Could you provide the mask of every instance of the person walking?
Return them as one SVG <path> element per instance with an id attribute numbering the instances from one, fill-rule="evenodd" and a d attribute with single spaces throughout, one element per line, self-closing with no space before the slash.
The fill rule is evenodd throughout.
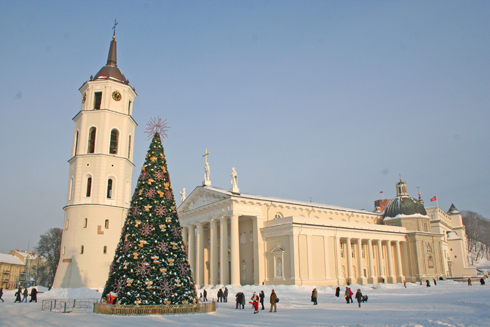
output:
<path id="1" fill-rule="evenodd" d="M 2 304 L 4 302 L 3 297 L 2 299 L 3 295 L 3 287 L 0 287 L 0 300 L 2 300 Z"/>
<path id="2" fill-rule="evenodd" d="M 355 297 L 358 303 L 359 309 L 361 306 L 361 304 L 363 297 L 360 289 L 358 289 L 355 295 Z"/>
<path id="3" fill-rule="evenodd" d="M 241 293 L 240 300 L 241 301 L 241 305 L 242 309 L 245 309 L 245 301 L 246 303 L 245 295 L 242 291 Z"/>
<path id="4" fill-rule="evenodd" d="M 224 302 L 227 302 L 228 292 L 228 290 L 226 286 L 223 294 L 224 300 Z"/>
<path id="5" fill-rule="evenodd" d="M 426 287 L 430 287 L 430 281 L 428 280 L 426 280 Z"/>
<path id="6" fill-rule="evenodd" d="M 481 276 L 480 281 L 481 286 L 485 285 L 485 281 L 483 277 L 482 278 Z"/>
<path id="7" fill-rule="evenodd" d="M 277 295 L 274 290 L 273 288 L 270 297 L 270 305 L 271 303 L 270 311 L 268 312 L 272 312 L 273 307 L 274 308 L 274 312 L 278 311 L 277 310 L 276 301 L 277 303 Z"/>
<path id="8" fill-rule="evenodd" d="M 407 288 L 406 285 L 406 280 L 404 280 L 403 283 L 405 288 Z"/>
<path id="9" fill-rule="evenodd" d="M 207 302 L 207 292 L 204 288 L 203 293 L 203 301 L 206 302 Z"/>
<path id="10" fill-rule="evenodd" d="M 259 304 L 259 299 L 258 295 L 254 292 L 251 299 L 253 303 L 254 310 L 254 314 L 260 313 L 259 312 L 258 306 Z"/>
<path id="11" fill-rule="evenodd" d="M 350 288 L 348 287 L 346 287 L 345 293 L 345 297 L 347 304 L 352 303 L 353 303 L 352 294 L 353 296 L 353 294 Z"/>
<path id="12" fill-rule="evenodd" d="M 261 310 L 264 310 L 264 304 L 265 294 L 263 290 L 261 290 L 261 292 L 259 294 L 259 299 L 262 307 Z"/>
<path id="13" fill-rule="evenodd" d="M 471 278 L 468 278 L 467 283 L 468 281 L 468 286 L 472 286 Z"/>
<path id="14" fill-rule="evenodd" d="M 25 289 L 24 287 L 22 302 L 23 302 L 27 303 L 28 293 L 29 295 L 28 291 L 27 286 Z"/>
<path id="15" fill-rule="evenodd" d="M 318 293 L 316 288 L 314 288 L 312 292 L 311 299 L 311 300 L 313 303 L 313 305 L 317 305 L 317 299 Z"/>
<path id="16" fill-rule="evenodd" d="M 336 289 L 335 296 L 338 297 L 339 297 L 340 293 L 340 288 L 339 285 Z"/>
<path id="17" fill-rule="evenodd" d="M 437 286 L 437 283 L 435 277 L 433 280 L 434 284 L 434 286 Z"/>
<path id="18" fill-rule="evenodd" d="M 221 288 L 220 288 L 217 294 L 218 300 L 218 302 L 222 302 L 223 300 L 223 292 Z"/>
<path id="19" fill-rule="evenodd" d="M 19 302 L 19 303 L 23 302 L 21 300 L 22 290 L 20 286 L 19 288 L 15 294 L 16 297 L 14 303 Z"/>
<path id="20" fill-rule="evenodd" d="M 33 301 L 37 303 L 37 293 L 38 293 L 36 288 L 32 288 L 30 296 L 31 296 L 31 300 L 28 302 L 33 302 Z"/>

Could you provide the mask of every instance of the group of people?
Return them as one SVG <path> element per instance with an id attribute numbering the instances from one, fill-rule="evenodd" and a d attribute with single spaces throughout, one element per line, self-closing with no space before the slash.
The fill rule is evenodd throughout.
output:
<path id="1" fill-rule="evenodd" d="M 14 303 L 19 302 L 19 303 L 23 302 L 27 303 L 27 299 L 29 295 L 28 289 L 26 288 L 25 287 L 22 291 L 22 287 L 18 287 L 20 288 L 16 291 L 15 296 L 16 297 Z M 37 304 L 37 293 L 38 293 L 36 288 L 32 288 L 30 295 L 31 298 L 29 302 L 36 302 Z M 0 300 L 3 294 L 3 288 L 1 291 Z M 2 301 L 3 303 L 3 298 Z"/>
<path id="2" fill-rule="evenodd" d="M 228 294 L 228 289 L 225 287 L 224 291 L 220 288 L 217 294 L 218 300 L 218 302 L 227 302 Z"/>
<path id="3" fill-rule="evenodd" d="M 361 307 L 361 303 L 363 302 L 367 302 L 368 301 L 368 297 L 367 295 L 363 295 L 360 289 L 358 289 L 354 297 L 355 297 L 358 303 L 358 306 Z M 346 301 L 347 304 L 352 303 L 353 303 L 353 298 L 352 300 L 353 293 L 350 287 L 346 286 L 344 297 Z M 340 296 L 340 287 L 337 287 L 335 292 L 335 296 L 338 297 Z"/>
<path id="4" fill-rule="evenodd" d="M 482 286 L 485 285 L 485 281 L 483 277 L 480 278 L 480 283 Z M 468 278 L 467 283 L 468 281 L 468 286 L 472 286 L 472 282 L 471 278 Z"/>
<path id="5" fill-rule="evenodd" d="M 259 304 L 261 304 L 261 310 L 265 310 L 264 304 L 265 294 L 263 290 L 258 293 L 254 292 L 251 298 L 249 303 L 253 305 L 254 310 L 254 314 L 259 313 Z M 242 292 L 238 292 L 236 295 L 236 309 L 245 309 L 245 294 Z M 279 300 L 274 290 L 272 290 L 270 297 L 270 302 L 271 306 L 269 312 L 277 312 L 277 305 L 276 305 Z"/>

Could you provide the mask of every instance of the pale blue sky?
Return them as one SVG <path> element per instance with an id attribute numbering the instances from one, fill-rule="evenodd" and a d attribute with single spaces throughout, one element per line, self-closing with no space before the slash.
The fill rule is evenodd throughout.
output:
<path id="1" fill-rule="evenodd" d="M 1 213 L 0 252 L 36 245 L 40 235 L 51 227 L 62 227 L 73 132 L 72 118 L 80 111 L 81 97 L 78 88 L 106 63 L 113 22 L 117 18 L 118 65 L 139 95 L 134 104 L 134 117 L 138 124 L 135 137 L 135 173 L 140 171 L 149 143 L 144 133 L 146 121 L 155 116 L 167 118 L 172 130 L 164 144 L 176 199 L 184 186 L 189 193 L 203 181 L 203 152 L 208 147 L 212 186 L 229 189 L 231 168 L 236 166 L 241 192 L 330 204 L 371 211 L 382 189 L 386 198 L 394 197 L 399 174 L 407 182 L 409 194 L 416 197 L 418 185 L 428 206 L 430 197 L 437 195 L 440 207 L 446 211 L 453 202 L 459 210 L 473 210 L 489 218 L 490 114 L 490 1 L 115 1 L 1 1 L 0 6 L 0 122 L 0 184 Z"/>

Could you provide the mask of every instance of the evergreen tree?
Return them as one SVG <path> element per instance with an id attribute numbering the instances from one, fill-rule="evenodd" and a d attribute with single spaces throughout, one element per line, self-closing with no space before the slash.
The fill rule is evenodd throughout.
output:
<path id="1" fill-rule="evenodd" d="M 185 246 L 182 240 L 181 230 L 162 144 L 159 133 L 165 135 L 165 130 L 156 129 L 145 160 L 133 197 L 109 273 L 109 277 L 103 292 L 103 297 L 112 292 L 117 293 L 117 299 L 120 304 L 178 304 L 193 303 L 197 300 L 195 287 L 188 262 Z"/>

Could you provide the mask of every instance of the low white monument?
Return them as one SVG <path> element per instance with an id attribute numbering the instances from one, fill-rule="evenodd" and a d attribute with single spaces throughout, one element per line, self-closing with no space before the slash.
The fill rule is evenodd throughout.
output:
<path id="1" fill-rule="evenodd" d="M 204 186 L 211 186 L 210 175 L 210 169 L 209 165 L 207 161 L 207 157 L 210 153 L 209 154 L 206 148 L 205 153 L 203 156 L 205 158 L 204 173 L 204 180 L 202 184 Z"/>

